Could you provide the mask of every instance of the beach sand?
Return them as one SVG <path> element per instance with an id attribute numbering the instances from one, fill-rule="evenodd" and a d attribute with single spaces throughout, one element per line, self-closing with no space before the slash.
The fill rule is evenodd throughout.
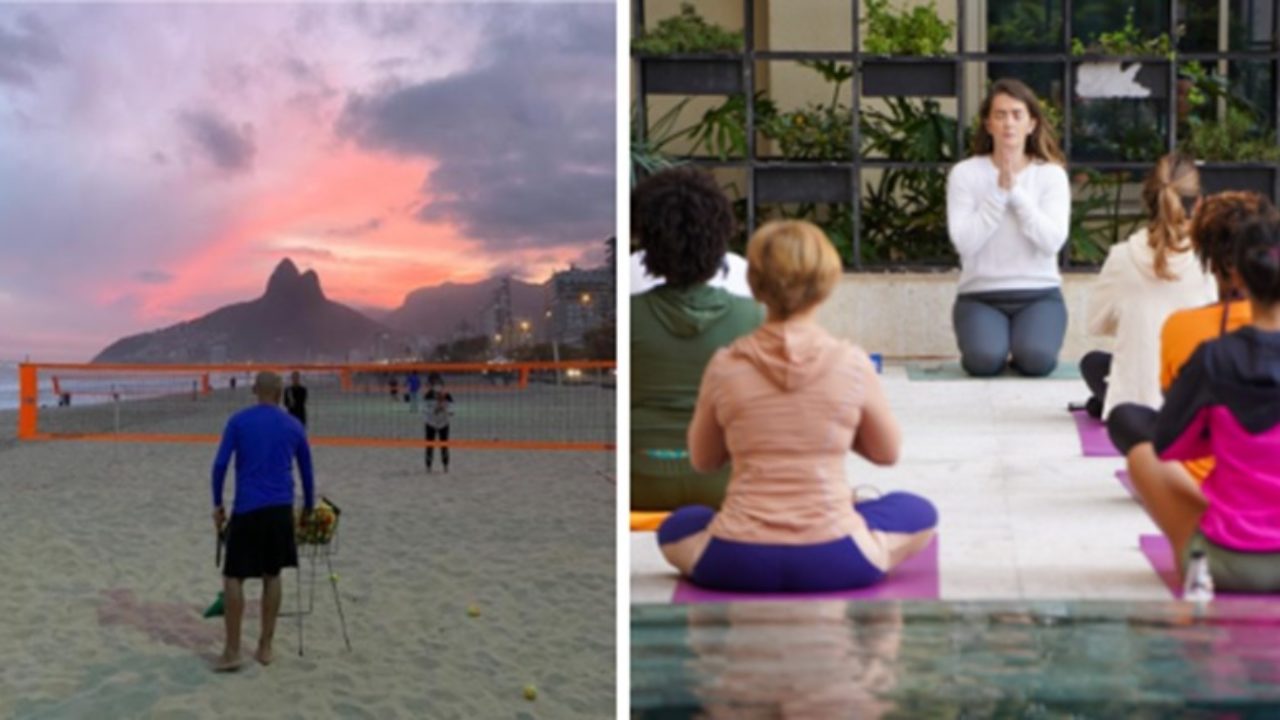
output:
<path id="1" fill-rule="evenodd" d="M 455 451 L 450 474 L 424 474 L 420 450 L 315 448 L 318 490 L 341 507 L 340 547 L 333 561 L 353 649 L 346 651 L 325 567 L 318 569 L 313 612 L 304 618 L 305 656 L 299 658 L 296 619 L 280 618 L 271 667 L 251 663 L 235 675 L 214 674 L 208 667 L 221 646 L 223 620 L 200 618 L 221 587 L 210 515 L 209 474 L 214 445 L 14 441 L 15 413 L 0 411 L 1 565 L 4 575 L 0 600 L 0 717 L 135 717 L 602 718 L 615 713 L 615 570 L 613 457 L 611 453 Z M 250 580 L 243 646 L 251 653 L 257 639 L 259 582 Z M 295 607 L 295 575 L 285 574 L 284 611 Z M 527 701 L 522 691 L 530 684 L 537 688 L 537 700 Z"/>

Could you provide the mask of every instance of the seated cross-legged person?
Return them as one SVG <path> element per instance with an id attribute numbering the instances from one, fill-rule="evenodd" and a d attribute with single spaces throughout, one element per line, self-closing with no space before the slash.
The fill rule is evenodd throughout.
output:
<path id="1" fill-rule="evenodd" d="M 1280 216 L 1269 206 L 1235 228 L 1235 274 L 1242 280 L 1252 311 L 1252 324 L 1200 345 L 1181 368 L 1159 412 L 1129 403 L 1116 408 L 1109 426 L 1114 443 L 1125 453 L 1135 489 L 1176 554 L 1183 573 L 1193 549 L 1204 549 L 1216 587 L 1236 592 L 1280 592 L 1280 466 L 1275 459 L 1280 458 Z M 1197 486 L 1180 464 L 1167 461 L 1212 456 L 1216 462 L 1202 486 Z"/>
<path id="2" fill-rule="evenodd" d="M 1213 302 L 1219 295 L 1214 276 L 1200 262 L 1190 237 L 1190 218 L 1200 199 L 1199 174 L 1192 157 L 1173 152 L 1160 159 L 1143 184 L 1142 195 L 1149 221 L 1124 241 L 1112 246 L 1090 295 L 1088 325 L 1090 334 L 1114 336 L 1114 353 L 1097 350 L 1087 353 L 1080 361 L 1081 375 L 1092 393 L 1085 407 L 1094 419 L 1105 418 L 1114 407 L 1127 401 L 1158 408 L 1162 400 L 1159 353 L 1161 328 L 1171 313 Z"/>
<path id="3" fill-rule="evenodd" d="M 814 320 L 818 305 L 829 296 L 841 274 L 839 258 L 822 231 L 810 223 L 790 221 L 767 224 L 755 233 L 748 246 L 748 279 L 755 296 L 768 308 L 765 325 L 714 354 L 704 374 L 688 436 L 691 463 L 705 473 L 731 464 L 731 479 L 719 513 L 706 506 L 686 506 L 675 511 L 657 531 L 664 558 L 695 583 L 713 589 L 752 592 L 812 592 L 870 586 L 930 542 L 938 516 L 926 499 L 900 491 L 856 504 L 843 467 L 850 448 L 876 464 L 893 465 L 899 455 L 900 432 L 869 356 L 860 348 L 831 336 Z"/>
<path id="4" fill-rule="evenodd" d="M 1172 313 L 1163 326 L 1160 342 L 1160 386 L 1166 394 L 1183 366 L 1200 344 L 1207 340 L 1215 339 L 1251 323 L 1251 303 L 1247 301 L 1237 273 L 1233 272 L 1235 247 L 1234 236 L 1249 218 L 1275 211 L 1269 200 L 1254 192 L 1226 191 L 1209 196 L 1196 213 L 1191 227 L 1192 245 L 1204 268 L 1215 277 L 1219 290 L 1219 302 Z M 1183 465 L 1196 481 L 1202 483 L 1213 467 L 1213 457 L 1183 460 Z"/>
<path id="5" fill-rule="evenodd" d="M 712 283 L 723 266 L 728 243 L 737 231 L 731 203 L 709 172 L 697 168 L 680 166 L 647 178 L 636 187 L 633 197 L 633 231 L 640 241 L 646 270 L 662 283 L 631 298 L 631 480 L 630 506 L 634 524 L 638 514 L 660 514 L 691 503 L 720 506 L 729 473 L 700 474 L 690 466 L 685 440 L 700 380 L 712 354 L 760 325 L 764 312 L 753 299 L 735 295 Z"/>

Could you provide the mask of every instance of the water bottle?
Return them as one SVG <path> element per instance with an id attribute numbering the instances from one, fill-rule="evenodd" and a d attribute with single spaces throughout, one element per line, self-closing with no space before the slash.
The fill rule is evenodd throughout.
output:
<path id="1" fill-rule="evenodd" d="M 1185 577 L 1183 593 L 1184 600 L 1200 604 L 1204 604 L 1212 601 L 1214 593 L 1213 583 L 1209 568 L 1208 560 L 1203 549 L 1197 548 L 1192 551 Z"/>

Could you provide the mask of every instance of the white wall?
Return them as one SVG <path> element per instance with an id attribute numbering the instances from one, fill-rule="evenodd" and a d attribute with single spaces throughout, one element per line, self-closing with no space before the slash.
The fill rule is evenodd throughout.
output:
<path id="1" fill-rule="evenodd" d="M 844 275 L 836 291 L 819 312 L 820 322 L 836 335 L 853 341 L 869 352 L 879 352 L 890 358 L 958 357 L 951 320 L 951 313 L 959 271 L 937 273 L 861 273 Z M 1091 349 L 1110 349 L 1110 339 L 1086 337 L 1084 326 L 1087 299 L 1097 275 L 1072 273 L 1064 276 L 1063 291 L 1068 308 L 1069 324 L 1060 359 L 1074 362 Z"/>

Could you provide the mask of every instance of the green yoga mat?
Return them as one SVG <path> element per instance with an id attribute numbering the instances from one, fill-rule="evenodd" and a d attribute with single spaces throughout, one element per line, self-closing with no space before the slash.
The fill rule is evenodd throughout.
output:
<path id="1" fill-rule="evenodd" d="M 963 371 L 958 362 L 915 362 L 907 364 L 907 373 L 910 380 L 915 381 L 997 380 L 1002 379 L 1029 379 L 1008 367 L 1003 373 L 991 378 L 974 378 Z M 1049 379 L 1064 379 L 1079 380 L 1081 377 L 1078 365 L 1074 363 L 1059 363 L 1055 370 L 1045 377 Z"/>

